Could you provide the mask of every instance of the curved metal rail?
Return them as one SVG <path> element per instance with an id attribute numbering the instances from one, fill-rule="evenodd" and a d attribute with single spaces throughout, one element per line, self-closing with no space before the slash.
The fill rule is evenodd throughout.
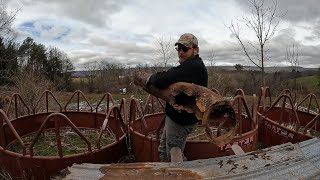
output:
<path id="1" fill-rule="evenodd" d="M 41 100 L 44 96 L 45 94 L 45 102 L 46 108 L 46 112 L 49 112 L 49 95 L 51 95 L 51 96 L 58 105 L 60 109 L 60 113 L 62 111 L 62 107 L 59 102 L 58 102 L 56 98 L 51 91 L 47 90 L 45 91 L 44 91 L 36 103 L 36 104 L 33 109 L 33 114 L 35 114 L 36 109 Z"/>
<path id="2" fill-rule="evenodd" d="M 98 108 L 106 96 L 107 98 L 107 112 L 106 113 L 110 112 L 109 111 L 109 108 L 110 100 L 114 106 L 116 104 L 115 101 L 110 93 L 105 93 L 101 99 L 100 100 L 95 109 L 96 112 L 98 112 Z"/>
<path id="3" fill-rule="evenodd" d="M 120 114 L 123 115 L 123 118 L 124 122 L 128 123 L 128 115 L 127 106 L 127 102 L 125 98 L 122 98 L 120 104 Z M 122 111 L 122 114 L 121 113 Z"/>
<path id="4" fill-rule="evenodd" d="M 23 151 L 23 156 L 27 155 L 26 154 L 26 146 L 23 142 L 21 138 L 13 126 L 11 122 L 8 118 L 5 112 L 1 109 L 0 110 L 0 116 L 1 114 L 0 120 L 0 124 L 3 125 L 3 119 L 6 122 L 9 128 L 17 139 L 19 143 L 22 147 Z M 7 143 L 5 139 L 5 135 L 4 128 L 0 128 L 0 143 L 1 143 L 0 145 L 5 149 L 6 149 Z"/>
<path id="5" fill-rule="evenodd" d="M 286 100 L 288 99 L 291 106 L 290 110 L 292 111 L 295 119 L 295 122 L 293 122 L 293 126 L 294 124 L 296 128 L 296 131 L 298 131 L 300 127 L 300 123 L 299 118 L 296 111 L 294 104 L 291 97 L 287 94 L 283 94 L 279 96 L 271 106 L 271 107 L 268 108 L 268 110 L 265 110 L 267 111 L 262 114 L 265 116 L 267 116 L 269 110 L 270 110 L 274 107 L 279 103 L 281 99 L 283 99 L 281 109 L 281 111 L 278 122 L 283 122 L 283 116 L 285 111 L 288 111 L 288 108 L 286 108 Z M 288 123 L 292 123 L 290 117 L 290 122 Z"/>
<path id="6" fill-rule="evenodd" d="M 46 118 L 37 132 L 35 137 L 30 145 L 30 155 L 32 158 L 34 154 L 33 152 L 33 148 L 35 144 L 38 140 L 40 135 L 44 130 L 50 119 L 54 118 L 55 126 L 55 130 L 58 152 L 60 158 L 62 158 L 63 157 L 61 141 L 60 132 L 60 120 L 65 120 L 70 127 L 85 141 L 88 146 L 88 150 L 91 154 L 92 153 L 91 146 L 91 144 L 87 139 L 80 131 L 71 121 L 67 116 L 61 113 L 52 113 Z"/>
<path id="7" fill-rule="evenodd" d="M 296 109 L 299 110 L 299 108 L 304 102 L 308 100 L 308 104 L 307 111 L 309 113 L 311 108 L 312 102 L 313 98 L 315 102 L 317 107 L 316 107 L 318 115 L 320 113 L 320 109 L 319 104 L 315 95 L 316 94 L 310 93 L 299 103 L 298 102 Z"/>
<path id="8" fill-rule="evenodd" d="M 255 125 L 256 127 L 256 122 L 254 122 L 252 115 L 247 104 L 247 102 L 245 98 L 243 90 L 242 89 L 241 93 L 235 96 L 232 102 L 232 106 L 233 104 L 234 108 L 237 109 L 237 113 L 236 113 L 238 121 L 239 121 L 239 131 L 238 131 L 240 136 L 241 136 L 243 132 L 243 125 L 242 118 L 244 113 L 243 112 L 243 106 L 245 109 L 245 113 L 247 117 L 248 117 L 250 121 L 251 129 L 254 129 Z M 235 107 L 237 104 L 237 108 L 236 108 Z"/>
<path id="9" fill-rule="evenodd" d="M 317 132 L 320 130 L 316 127 L 320 126 L 320 114 L 319 114 L 311 120 L 305 127 L 303 133 L 304 134 L 305 134 L 309 131 L 307 130 L 315 130 L 313 131 Z"/>
<path id="10" fill-rule="evenodd" d="M 82 92 L 78 90 L 76 91 L 75 91 L 70 99 L 69 99 L 64 108 L 65 111 L 67 111 L 67 107 L 68 105 L 75 95 L 77 95 L 77 110 L 79 113 L 80 109 L 80 95 L 83 97 L 89 107 L 90 107 L 92 113 L 93 111 L 93 109 L 91 105 L 83 93 L 84 92 Z"/>
<path id="11" fill-rule="evenodd" d="M 15 110 L 14 108 L 15 115 L 15 118 L 18 118 L 18 99 L 19 99 L 27 110 L 28 111 L 28 115 L 30 115 L 30 110 L 28 106 L 26 104 L 22 98 L 20 94 L 16 93 L 14 93 L 11 97 L 9 104 L 6 111 L 6 112 L 8 119 L 10 115 L 9 111 L 11 107 L 13 101 L 14 105 Z"/>
<path id="12" fill-rule="evenodd" d="M 163 104 L 160 99 L 150 94 L 149 94 L 145 102 L 144 109 L 143 107 L 143 112 L 145 115 L 149 106 L 150 103 L 151 105 L 151 112 L 152 114 L 156 113 L 155 108 L 155 100 L 154 100 L 155 98 L 160 106 L 161 106 L 162 110 L 166 109 L 165 108 Z"/>
<path id="13" fill-rule="evenodd" d="M 136 98 L 132 97 L 131 98 L 130 105 L 130 109 L 129 124 L 132 124 L 130 123 L 137 119 L 136 116 L 137 111 L 140 117 L 141 122 L 142 120 L 141 126 L 141 130 L 146 137 L 148 135 L 146 131 L 146 130 L 148 127 L 147 128 L 147 124 L 145 120 L 143 112 L 141 108 L 140 104 Z"/>
<path id="14" fill-rule="evenodd" d="M 97 149 L 100 149 L 101 147 L 101 139 L 103 132 L 107 127 L 108 121 L 111 116 L 111 114 L 112 114 L 114 118 L 119 119 L 120 122 L 122 127 L 122 132 L 123 130 L 125 134 L 127 130 L 127 129 L 123 121 L 119 107 L 118 107 L 115 105 L 111 107 L 109 112 L 108 112 L 101 128 L 100 129 L 100 130 L 96 145 L 97 145 Z M 116 140 L 119 141 L 119 136 L 116 136 Z"/>
<path id="15" fill-rule="evenodd" d="M 264 113 L 267 107 L 266 102 L 267 98 L 269 99 L 269 103 L 270 105 L 272 104 L 271 97 L 270 88 L 268 87 L 261 87 L 260 89 L 260 93 L 257 105 L 259 109 L 260 106 L 262 106 L 262 110 Z"/>

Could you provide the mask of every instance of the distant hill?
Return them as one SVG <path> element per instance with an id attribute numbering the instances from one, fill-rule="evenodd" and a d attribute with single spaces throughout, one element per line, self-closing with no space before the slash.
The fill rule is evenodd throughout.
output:
<path id="1" fill-rule="evenodd" d="M 269 72 L 286 71 L 292 71 L 292 67 L 288 67 L 289 66 L 285 67 L 265 67 L 265 72 Z M 298 67 L 298 71 L 302 72 L 307 71 L 318 71 L 318 68 L 310 68 Z M 233 66 L 216 66 L 216 68 L 224 70 L 231 70 L 229 71 L 235 70 L 235 67 Z M 246 71 L 251 70 L 260 71 L 260 69 L 258 67 L 254 66 L 243 66 L 243 70 L 248 70 Z"/>
<path id="2" fill-rule="evenodd" d="M 86 71 L 73 71 L 72 73 L 72 77 L 85 77 L 85 75 Z"/>
<path id="3" fill-rule="evenodd" d="M 265 72 L 270 73 L 280 71 L 287 71 L 291 72 L 292 71 L 292 67 L 265 67 Z M 233 66 L 216 66 L 212 67 L 207 67 L 208 69 L 213 68 L 215 68 L 221 70 L 234 71 L 235 69 L 235 67 Z M 73 71 L 72 73 L 72 77 L 85 77 L 86 73 L 86 71 Z M 300 72 L 315 71 L 319 71 L 318 68 L 310 68 L 298 67 L 298 71 Z M 243 70 L 248 71 L 250 70 L 255 71 L 260 71 L 260 69 L 258 67 L 254 66 L 243 66 Z M 136 70 L 136 68 L 132 68 L 128 71 L 132 71 Z M 150 68 L 152 68 L 151 66 Z"/>

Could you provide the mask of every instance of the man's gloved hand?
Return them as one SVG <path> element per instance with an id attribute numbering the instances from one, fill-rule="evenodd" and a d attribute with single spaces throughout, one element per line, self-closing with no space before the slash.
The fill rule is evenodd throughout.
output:
<path id="1" fill-rule="evenodd" d="M 151 76 L 151 74 L 143 72 L 137 71 L 136 70 L 133 74 L 133 76 L 134 84 L 138 86 L 144 87 L 146 86 L 150 76 Z"/>

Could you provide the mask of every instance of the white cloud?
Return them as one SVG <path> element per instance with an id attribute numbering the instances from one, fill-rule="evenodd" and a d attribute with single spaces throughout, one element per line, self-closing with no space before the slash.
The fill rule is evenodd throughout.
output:
<path id="1" fill-rule="evenodd" d="M 216 54 L 215 59 L 217 64 L 225 65 L 230 64 L 252 65 L 247 59 L 237 41 L 230 38 L 231 33 L 228 28 L 231 21 L 238 19 L 249 12 L 245 2 L 241 0 L 227 0 L 223 1 L 213 0 L 193 1 L 195 0 L 173 1 L 168 0 L 158 1 L 136 0 L 58 0 L 5 0 L 8 10 L 22 7 L 14 22 L 14 27 L 20 36 L 20 41 L 30 35 L 36 42 L 51 46 L 55 46 L 67 53 L 77 68 L 89 61 L 111 61 L 120 62 L 126 65 L 143 64 L 147 63 L 154 64 L 159 59 L 156 54 L 155 38 L 163 36 L 171 37 L 174 43 L 182 33 L 190 32 L 196 35 L 199 40 L 201 55 L 205 61 L 213 50 Z M 301 54 L 307 54 L 301 57 L 300 65 L 307 67 L 319 65 L 318 60 L 320 55 L 319 38 L 320 10 L 315 7 L 320 3 L 316 0 L 301 1 L 278 0 L 279 12 L 286 12 L 274 37 L 267 45 L 270 53 L 270 59 L 268 64 L 275 64 L 282 61 L 285 55 L 286 47 L 293 43 L 300 45 Z M 247 39 L 256 41 L 255 35 L 242 26 L 241 32 Z M 31 22 L 33 27 L 23 26 Z M 177 61 L 172 59 L 172 63 Z"/>

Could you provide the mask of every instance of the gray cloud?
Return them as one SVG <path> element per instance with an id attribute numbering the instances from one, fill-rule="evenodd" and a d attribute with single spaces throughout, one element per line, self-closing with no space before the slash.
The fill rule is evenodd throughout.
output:
<path id="1" fill-rule="evenodd" d="M 40 0 L 20 0 L 21 5 L 25 8 L 37 6 L 39 10 L 45 12 L 49 12 L 49 14 L 54 14 L 62 18 L 67 18 L 75 20 L 82 22 L 86 24 L 90 24 L 96 27 L 108 27 L 111 23 L 110 16 L 120 11 L 121 11 L 122 7 L 127 3 L 126 0 L 78 0 L 52 0 L 48 1 Z M 6 4 L 7 3 L 18 3 L 16 2 L 11 2 L 7 0 Z"/>
<path id="2" fill-rule="evenodd" d="M 35 38 L 37 42 L 52 46 L 56 46 L 66 52 L 76 67 L 81 67 L 84 63 L 97 61 L 120 62 L 125 65 L 132 66 L 139 64 L 147 64 L 152 65 L 158 63 L 160 58 L 156 51 L 156 37 L 164 36 L 171 37 L 174 43 L 182 33 L 189 32 L 194 33 L 199 39 L 201 57 L 206 61 L 214 50 L 216 64 L 225 65 L 241 64 L 246 65 L 253 65 L 247 58 L 237 41 L 229 37 L 230 32 L 226 26 L 233 19 L 249 12 L 247 0 L 205 1 L 200 3 L 189 0 L 183 2 L 166 0 L 150 2 L 146 0 L 137 0 L 133 1 L 123 0 L 53 0 L 49 1 L 41 0 L 3 0 L 12 7 L 20 7 L 23 3 L 23 9 L 17 17 L 16 26 L 17 30 L 24 22 L 37 22 L 36 27 L 41 37 Z M 266 46 L 269 58 L 267 66 L 282 65 L 285 60 L 286 48 L 294 43 L 298 45 L 301 56 L 300 66 L 318 65 L 320 51 L 317 45 L 320 35 L 320 18 L 316 0 L 307 0 L 303 1 L 295 0 L 278 0 L 279 14 L 287 12 L 283 18 L 279 30 Z M 256 41 L 248 31 L 242 30 L 243 37 Z M 25 37 L 33 34 L 26 31 L 18 30 L 19 34 Z M 178 58 L 175 51 L 170 64 L 176 64 Z M 41 27 L 46 24 L 53 25 L 50 30 Z M 53 38 L 62 36 L 58 42 Z"/>
<path id="3" fill-rule="evenodd" d="M 319 0 L 307 0 L 303 1 L 299 0 L 277 0 L 277 15 L 281 17 L 281 21 L 289 22 L 291 24 L 295 26 L 297 25 L 304 29 L 311 29 L 312 31 L 310 36 L 306 35 L 305 39 L 311 41 L 319 40 L 320 36 L 320 15 Z M 252 8 L 252 4 L 248 1 L 238 0 L 234 0 L 244 12 L 253 13 Z M 272 0 L 265 0 L 265 7 L 271 7 L 271 5 L 274 5 Z M 298 24 L 307 24 L 307 26 L 303 25 Z"/>
<path id="4" fill-rule="evenodd" d="M 313 22 L 315 18 L 316 19 L 319 18 L 320 14 L 319 1 L 317 0 L 303 0 L 305 1 L 297 0 L 278 0 L 277 3 L 277 9 L 278 15 L 284 15 L 281 19 L 287 20 L 291 22 Z M 244 12 L 252 13 L 252 4 L 250 0 L 235 0 L 235 1 L 239 6 L 241 8 L 245 11 Z M 272 0 L 265 0 L 265 7 L 271 7 L 269 6 L 274 4 Z M 261 0 L 257 1 L 258 2 Z"/>

